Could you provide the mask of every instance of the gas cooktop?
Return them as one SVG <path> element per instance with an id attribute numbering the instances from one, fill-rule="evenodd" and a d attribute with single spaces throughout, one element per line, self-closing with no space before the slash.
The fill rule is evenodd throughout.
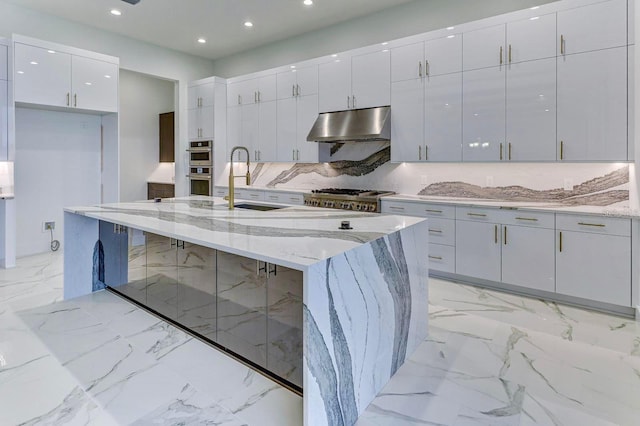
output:
<path id="1" fill-rule="evenodd" d="M 380 197 L 396 193 L 391 191 L 371 190 L 338 188 L 324 188 L 326 189 L 314 190 L 309 194 L 304 194 L 304 201 L 305 205 L 312 206 L 350 210 L 373 212 L 380 212 Z"/>

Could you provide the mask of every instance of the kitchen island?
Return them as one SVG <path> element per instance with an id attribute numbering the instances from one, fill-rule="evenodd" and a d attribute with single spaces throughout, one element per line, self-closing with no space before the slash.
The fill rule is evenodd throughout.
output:
<path id="1" fill-rule="evenodd" d="M 159 202 L 140 202 L 69 208 L 65 212 L 65 298 L 76 297 L 109 287 L 264 370 L 281 378 L 295 389 L 303 389 L 304 425 L 351 425 L 426 336 L 428 314 L 427 267 L 428 228 L 423 218 L 340 211 L 298 206 L 264 211 L 237 208 L 230 211 L 224 199 L 207 197 L 186 197 Z M 349 229 L 340 229 L 342 221 L 350 221 Z"/>

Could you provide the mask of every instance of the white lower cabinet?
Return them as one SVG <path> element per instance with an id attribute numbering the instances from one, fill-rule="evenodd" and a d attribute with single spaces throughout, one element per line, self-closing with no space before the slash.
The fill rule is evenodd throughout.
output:
<path id="1" fill-rule="evenodd" d="M 550 292 L 555 292 L 555 258 L 553 249 L 555 244 L 555 233 L 553 229 L 538 229 L 531 227 L 502 225 L 502 274 L 501 281 L 505 283 Z"/>
<path id="2" fill-rule="evenodd" d="M 456 220 L 456 273 L 467 276 L 494 281 L 500 281 L 501 277 L 501 247 L 500 243 L 501 231 L 499 224 L 472 221 Z"/>
<path id="3" fill-rule="evenodd" d="M 629 219 L 558 215 L 557 220 L 556 289 L 558 293 L 623 306 L 631 306 L 631 224 Z"/>
<path id="4" fill-rule="evenodd" d="M 429 243 L 428 255 L 429 269 L 449 273 L 455 273 L 456 264 L 455 263 L 455 247 L 446 245 Z"/>

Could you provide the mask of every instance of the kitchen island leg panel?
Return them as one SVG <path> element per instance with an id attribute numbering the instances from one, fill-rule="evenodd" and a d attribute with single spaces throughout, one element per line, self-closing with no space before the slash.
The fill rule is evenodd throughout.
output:
<path id="1" fill-rule="evenodd" d="M 303 376 L 305 425 L 352 425 L 397 370 L 427 336 L 428 308 L 428 268 L 427 263 L 428 229 L 425 221 L 310 267 L 305 275 L 304 296 L 304 357 Z"/>

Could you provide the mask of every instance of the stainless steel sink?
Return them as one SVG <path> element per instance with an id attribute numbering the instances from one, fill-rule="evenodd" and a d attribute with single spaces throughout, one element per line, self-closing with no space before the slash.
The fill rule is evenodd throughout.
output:
<path id="1" fill-rule="evenodd" d="M 234 208 L 247 209 L 251 210 L 266 211 L 267 211 L 284 208 L 279 206 L 264 205 L 252 204 L 244 203 L 234 204 Z"/>

